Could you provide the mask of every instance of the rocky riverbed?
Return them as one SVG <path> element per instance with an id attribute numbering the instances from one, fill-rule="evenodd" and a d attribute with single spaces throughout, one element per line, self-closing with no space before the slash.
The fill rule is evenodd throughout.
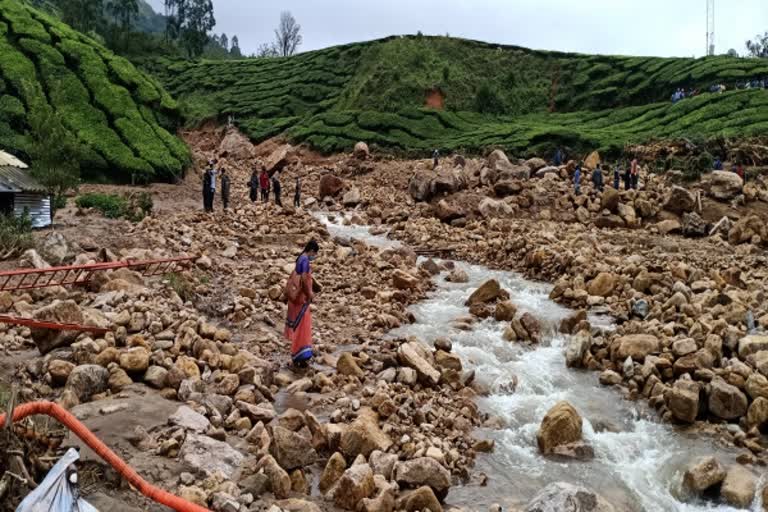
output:
<path id="1" fill-rule="evenodd" d="M 325 157 L 271 142 L 254 148 L 236 132 L 214 131 L 188 134 L 199 163 L 216 156 L 234 177 L 233 208 L 209 216 L 190 206 L 199 186 L 194 175 L 150 217 L 135 226 L 121 225 L 122 239 L 104 245 L 77 235 L 77 228 L 97 214 L 84 212 L 18 262 L 20 266 L 193 255 L 191 267 L 159 278 L 146 278 L 127 269 L 101 274 L 85 289 L 50 288 L 0 296 L 0 313 L 105 326 L 113 331 L 102 337 L 73 333 L 55 335 L 9 326 L 0 326 L 0 346 L 12 356 L 34 348 L 43 355 L 28 357 L 15 374 L 23 399 L 54 399 L 111 435 L 123 455 L 152 481 L 212 510 L 489 510 L 561 510 L 567 500 L 580 502 L 576 510 L 668 510 L 712 506 L 759 509 L 766 460 L 763 430 L 768 424 L 768 354 L 765 251 L 765 186 L 758 180 L 737 191 L 729 175 L 684 188 L 667 176 L 644 175 L 639 191 L 571 192 L 568 166 L 553 169 L 540 160 L 517 162 L 496 151 L 486 159 L 447 158 L 435 171 L 426 162 L 375 160 L 361 144 L 354 154 Z M 281 339 L 281 287 L 302 245 L 312 237 L 321 243 L 321 255 L 314 270 L 322 289 L 315 306 L 317 362 L 303 373 L 289 368 L 287 344 Z M 302 209 L 249 203 L 245 186 L 253 165 L 282 170 L 285 204 L 295 176 L 303 179 Z M 618 447 L 607 439 L 623 434 L 653 451 L 664 448 L 653 441 L 668 440 L 676 457 L 649 457 L 641 470 L 658 474 L 650 485 L 628 467 L 633 461 L 604 452 Z M 151 509 L 113 483 L 98 492 Z M 547 287 L 510 279 L 506 271 L 552 283 Z M 446 259 L 417 258 L 427 250 L 438 250 Z M 133 408 L 147 411 L 143 422 L 124 412 Z M 542 382 L 533 370 L 538 363 L 550 374 Z M 523 468 L 518 479 L 504 476 L 515 465 Z M 450 317 L 428 305 L 450 305 Z M 568 396 L 558 385 L 580 390 Z"/>

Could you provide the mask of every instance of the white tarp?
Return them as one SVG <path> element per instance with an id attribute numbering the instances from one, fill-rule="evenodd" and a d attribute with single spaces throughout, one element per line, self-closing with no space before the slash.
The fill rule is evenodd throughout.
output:
<path id="1" fill-rule="evenodd" d="M 79 497 L 79 493 L 76 486 L 70 483 L 67 476 L 67 469 L 79 459 L 79 453 L 74 448 L 70 448 L 57 464 L 49 471 L 42 483 L 25 498 L 17 508 L 15 512 L 98 512 L 98 510 Z"/>

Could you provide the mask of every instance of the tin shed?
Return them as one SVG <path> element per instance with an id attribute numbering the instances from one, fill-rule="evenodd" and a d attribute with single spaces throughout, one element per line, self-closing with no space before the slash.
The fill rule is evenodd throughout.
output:
<path id="1" fill-rule="evenodd" d="M 12 214 L 20 217 L 26 210 L 32 222 L 33 226 L 37 228 L 46 227 L 51 224 L 51 199 L 45 189 L 32 177 L 26 164 L 9 154 L 0 150 L 0 214 Z"/>

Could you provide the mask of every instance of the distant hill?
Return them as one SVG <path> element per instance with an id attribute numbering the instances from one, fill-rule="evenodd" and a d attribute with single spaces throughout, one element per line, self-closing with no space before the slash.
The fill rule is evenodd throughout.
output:
<path id="1" fill-rule="evenodd" d="M 329 48 L 288 58 L 193 62 L 158 59 L 142 62 L 178 100 L 187 122 L 233 115 L 241 128 L 257 141 L 283 132 L 298 141 L 306 141 L 323 151 L 347 150 L 359 139 L 387 148 L 420 154 L 434 148 L 480 150 L 494 144 L 518 153 L 546 151 L 560 144 L 579 150 L 600 149 L 617 152 L 627 143 L 655 138 L 733 136 L 768 133 L 768 91 L 756 90 L 702 95 L 672 105 L 669 98 L 677 87 L 707 90 L 714 83 L 734 84 L 749 79 L 768 77 L 768 60 L 720 56 L 701 59 L 603 56 L 541 51 L 445 37 L 405 36 Z M 427 103 L 445 110 L 424 109 Z"/>
<path id="2" fill-rule="evenodd" d="M 14 0 L 0 0 L 0 146 L 26 158 L 27 144 L 27 115 L 47 103 L 62 115 L 65 126 L 83 144 L 81 160 L 84 177 L 94 180 L 130 181 L 133 176 L 143 179 L 169 180 L 181 173 L 190 160 L 190 152 L 184 143 L 173 134 L 179 118 L 177 104 L 155 79 L 138 70 L 127 60 L 114 54 L 92 39 L 77 32 L 50 16 Z"/>

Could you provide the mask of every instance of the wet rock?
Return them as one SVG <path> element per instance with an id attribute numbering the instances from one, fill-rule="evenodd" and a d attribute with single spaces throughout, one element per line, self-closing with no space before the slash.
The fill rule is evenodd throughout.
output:
<path id="1" fill-rule="evenodd" d="M 761 396 L 757 398 L 749 405 L 746 422 L 749 428 L 755 427 L 760 428 L 764 426 L 768 421 L 768 399 Z"/>
<path id="2" fill-rule="evenodd" d="M 416 371 L 420 380 L 429 385 L 433 386 L 438 384 L 440 380 L 440 372 L 435 369 L 428 361 L 421 356 L 420 346 L 416 345 L 419 342 L 410 342 L 402 344 L 398 348 L 398 358 L 402 363 Z"/>
<path id="3" fill-rule="evenodd" d="M 673 186 L 664 204 L 663 209 L 672 212 L 680 214 L 693 211 L 696 205 L 696 199 L 694 195 L 684 188 L 677 186 Z"/>
<path id="4" fill-rule="evenodd" d="M 699 407 L 699 384 L 693 381 L 681 379 L 675 382 L 674 386 L 665 392 L 664 397 L 666 406 L 677 420 L 688 423 L 693 423 L 698 415 Z"/>
<path id="5" fill-rule="evenodd" d="M 418 289 L 419 285 L 419 278 L 401 270 L 395 270 L 392 275 L 392 281 L 394 287 L 400 290 L 414 290 Z"/>
<path id="6" fill-rule="evenodd" d="M 105 368 L 98 365 L 87 364 L 75 367 L 69 375 L 65 388 L 73 392 L 80 402 L 88 401 L 92 395 L 102 393 L 108 389 L 109 375 L 109 371 Z"/>
<path id="7" fill-rule="evenodd" d="M 333 501 L 336 506 L 349 510 L 356 510 L 358 505 L 363 499 L 371 497 L 374 493 L 375 487 L 372 468 L 367 464 L 357 464 L 347 469 L 338 481 L 333 491 Z"/>
<path id="8" fill-rule="evenodd" d="M 446 281 L 454 283 L 466 283 L 469 281 L 469 277 L 465 271 L 461 269 L 457 268 L 450 272 L 446 278 Z"/>
<path id="9" fill-rule="evenodd" d="M 433 512 L 443 512 L 443 509 L 438 499 L 431 488 L 426 485 L 415 490 L 404 493 L 397 501 L 396 508 L 398 511 L 403 510 L 407 512 L 422 512 L 426 511 Z"/>
<path id="10" fill-rule="evenodd" d="M 363 370 L 358 365 L 354 357 L 351 353 L 345 352 L 340 355 L 336 365 L 336 368 L 339 373 L 343 375 L 354 376 L 359 378 L 363 378 L 364 374 Z"/>
<path id="11" fill-rule="evenodd" d="M 243 462 L 244 456 L 225 442 L 215 440 L 209 436 L 192 433 L 188 433 L 179 453 L 179 459 L 189 471 L 210 475 L 220 472 L 231 479 Z M 214 453 L 216 457 L 210 456 Z"/>
<path id="12" fill-rule="evenodd" d="M 622 361 L 631 356 L 635 361 L 643 362 L 647 355 L 660 352 L 660 341 L 656 336 L 645 334 L 624 335 L 613 342 L 617 345 L 617 358 Z"/>
<path id="13" fill-rule="evenodd" d="M 717 459 L 711 457 L 702 457 L 692 462 L 685 471 L 683 483 L 686 490 L 694 494 L 698 495 L 710 488 L 722 482 L 726 476 L 726 471 Z"/>
<path id="14" fill-rule="evenodd" d="M 144 381 L 151 386 L 157 389 L 161 389 L 167 386 L 168 378 L 168 371 L 164 368 L 160 366 L 150 366 L 147 370 L 144 376 Z"/>
<path id="15" fill-rule="evenodd" d="M 466 306 L 470 306 L 474 304 L 482 304 L 494 301 L 501 295 L 501 288 L 499 283 L 496 279 L 492 279 L 485 282 L 476 290 L 469 297 L 465 304 Z"/>
<path id="16" fill-rule="evenodd" d="M 272 436 L 271 453 L 280 466 L 288 471 L 306 466 L 314 463 L 317 457 L 316 453 L 309 439 L 299 434 L 279 426 L 272 427 Z"/>
<path id="17" fill-rule="evenodd" d="M 397 463 L 395 467 L 395 479 L 398 483 L 413 487 L 429 486 L 434 492 L 437 497 L 442 500 L 446 496 L 451 484 L 451 479 L 450 472 L 437 461 L 430 457 L 423 457 Z"/>
<path id="18" fill-rule="evenodd" d="M 736 173 L 725 171 L 713 171 L 704 175 L 701 180 L 701 185 L 710 196 L 716 199 L 723 200 L 730 200 L 741 194 L 744 184 L 742 179 Z"/>
<path id="19" fill-rule="evenodd" d="M 523 328 L 527 334 L 527 338 L 535 342 L 540 342 L 541 338 L 541 326 L 538 320 L 534 316 L 527 312 L 520 316 L 519 320 L 520 324 Z"/>
<path id="20" fill-rule="evenodd" d="M 588 332 L 582 331 L 574 336 L 569 340 L 565 355 L 566 359 L 566 366 L 570 368 L 577 368 L 582 367 L 584 357 L 588 351 L 591 344 L 591 337 Z"/>
<path id="21" fill-rule="evenodd" d="M 543 419 L 537 435 L 538 446 L 541 452 L 545 454 L 551 453 L 558 446 L 576 442 L 582 441 L 582 419 L 574 407 L 566 401 L 560 401 L 548 411 Z"/>
<path id="22" fill-rule="evenodd" d="M 734 465 L 729 468 L 721 487 L 720 494 L 724 501 L 733 507 L 746 509 L 750 507 L 754 499 L 757 486 L 757 478 L 752 472 L 740 465 Z"/>
<path id="23" fill-rule="evenodd" d="M 361 203 L 362 197 L 360 191 L 357 187 L 353 187 L 345 193 L 342 199 L 342 204 L 347 207 L 353 207 Z"/>
<path id="24" fill-rule="evenodd" d="M 342 453 L 351 459 L 361 454 L 366 457 L 375 450 L 386 452 L 393 443 L 389 436 L 379 428 L 376 414 L 372 410 L 363 408 L 356 420 L 346 427 L 341 436 L 340 446 Z"/>
<path id="25" fill-rule="evenodd" d="M 498 321 L 511 321 L 515 316 L 517 311 L 517 307 L 510 301 L 502 301 L 497 304 L 495 310 L 494 314 L 494 318 Z"/>
<path id="26" fill-rule="evenodd" d="M 729 384 L 724 380 L 720 378 L 716 378 L 710 383 L 709 400 L 708 405 L 711 413 L 723 419 L 736 419 L 746 414 L 748 401 L 745 395 L 735 386 Z"/>
<path id="27" fill-rule="evenodd" d="M 76 302 L 72 300 L 55 300 L 50 304 L 35 311 L 32 316 L 34 320 L 49 322 L 72 324 L 84 324 L 85 320 L 82 311 Z M 32 338 L 41 354 L 46 354 L 54 349 L 70 345 L 80 333 L 76 331 L 59 331 L 48 329 L 39 329 L 33 328 L 31 331 Z"/>
<path id="28" fill-rule="evenodd" d="M 523 512 L 613 512 L 616 510 L 602 496 L 586 488 L 562 482 L 556 482 L 548 485 L 537 494 L 525 508 Z"/>
<path id="29" fill-rule="evenodd" d="M 612 370 L 604 370 L 599 377 L 599 382 L 604 385 L 610 386 L 619 385 L 622 381 L 622 377 L 616 372 Z"/>
<path id="30" fill-rule="evenodd" d="M 320 479 L 319 486 L 321 493 L 325 494 L 331 489 L 342 476 L 346 469 L 346 463 L 344 458 L 341 453 L 335 452 L 329 459 L 324 469 Z"/>

